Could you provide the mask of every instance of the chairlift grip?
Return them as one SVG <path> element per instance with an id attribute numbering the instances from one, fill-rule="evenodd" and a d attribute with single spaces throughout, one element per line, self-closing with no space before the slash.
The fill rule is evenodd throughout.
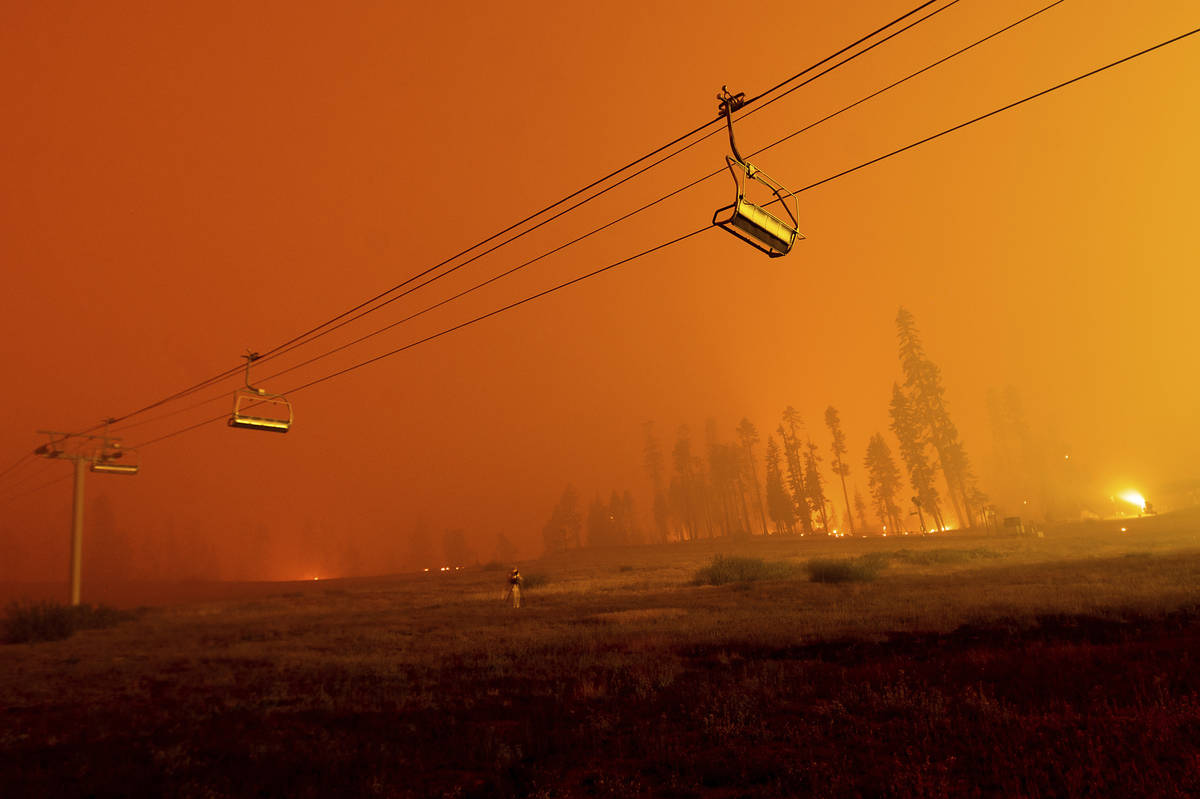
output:
<path id="1" fill-rule="evenodd" d="M 731 149 L 736 160 L 749 172 L 753 169 L 742 157 L 736 144 L 732 120 L 732 112 L 741 108 L 745 105 L 745 96 L 744 91 L 734 95 L 728 91 L 727 86 L 723 85 L 721 93 L 716 96 L 720 102 L 719 110 L 726 120 Z"/>

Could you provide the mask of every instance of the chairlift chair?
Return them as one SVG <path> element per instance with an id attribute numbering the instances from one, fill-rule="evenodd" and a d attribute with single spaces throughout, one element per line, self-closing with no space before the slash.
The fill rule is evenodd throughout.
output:
<path id="1" fill-rule="evenodd" d="M 289 430 L 294 418 L 291 403 L 282 395 L 269 393 L 263 389 L 252 386 L 249 381 L 250 364 L 259 357 L 257 353 L 246 354 L 245 388 L 236 391 L 233 412 L 227 421 L 230 427 L 285 433 Z"/>
<path id="2" fill-rule="evenodd" d="M 796 240 L 805 238 L 797 229 L 798 200 L 792 192 L 741 157 L 735 141 L 731 114 L 745 104 L 743 92 L 732 96 L 724 86 L 722 93 L 718 95 L 719 111 L 726 119 L 732 155 L 726 157 L 728 167 L 735 181 L 736 197 L 734 202 L 714 212 L 713 223 L 773 258 L 788 254 Z M 756 204 L 745 197 L 751 181 L 763 185 L 773 194 L 775 199 L 763 205 Z M 765 205 L 781 205 L 786 219 L 767 210 Z"/>
<path id="3" fill-rule="evenodd" d="M 140 467 L 140 460 L 136 450 L 122 448 L 118 443 L 106 444 L 91 461 L 90 468 L 91 472 L 127 475 L 135 475 L 139 473 Z"/>

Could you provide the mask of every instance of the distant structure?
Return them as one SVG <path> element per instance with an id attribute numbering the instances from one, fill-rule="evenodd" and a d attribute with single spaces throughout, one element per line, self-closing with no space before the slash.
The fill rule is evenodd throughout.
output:
<path id="1" fill-rule="evenodd" d="M 109 436 L 78 435 L 69 433 L 42 430 L 37 433 L 49 436 L 49 441 L 35 449 L 34 454 L 50 459 L 71 461 L 74 465 L 73 510 L 69 570 L 70 604 L 74 606 L 80 605 L 81 589 L 82 551 L 85 467 L 90 467 L 91 471 L 104 474 L 135 475 L 141 470 L 137 451 L 122 447 L 120 439 Z"/>

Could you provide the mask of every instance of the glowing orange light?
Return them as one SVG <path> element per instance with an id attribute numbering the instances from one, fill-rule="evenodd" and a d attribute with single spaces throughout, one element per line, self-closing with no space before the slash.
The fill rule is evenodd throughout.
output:
<path id="1" fill-rule="evenodd" d="M 1134 490 L 1127 490 L 1119 494 L 1118 497 L 1122 500 L 1139 508 L 1144 510 L 1146 502 L 1143 496 L 1138 492 Z"/>

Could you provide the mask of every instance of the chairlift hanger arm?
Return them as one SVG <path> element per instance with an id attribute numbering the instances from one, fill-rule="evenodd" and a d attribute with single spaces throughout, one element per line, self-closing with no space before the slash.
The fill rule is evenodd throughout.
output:
<path id="1" fill-rule="evenodd" d="M 719 110 L 726 120 L 732 154 L 725 157 L 735 183 L 736 195 L 733 203 L 717 210 L 712 223 L 774 258 L 787 255 L 797 239 L 804 237 L 797 230 L 797 210 L 793 211 L 791 205 L 796 203 L 795 195 L 785 187 L 767 176 L 744 159 L 737 148 L 731 114 L 745 104 L 744 93 L 731 94 L 725 85 L 718 96 Z M 775 197 L 768 205 L 777 202 L 781 204 L 788 219 L 783 219 L 747 198 L 746 193 L 750 182 L 757 183 L 770 191 Z"/>
<path id="2" fill-rule="evenodd" d="M 750 167 L 742 157 L 736 144 L 732 120 L 732 113 L 745 105 L 746 100 L 744 91 L 733 95 L 729 92 L 727 86 L 723 85 L 721 94 L 716 95 L 719 101 L 718 114 L 725 117 L 732 152 L 737 161 L 749 171 Z"/>
<path id="3" fill-rule="evenodd" d="M 256 394 L 262 395 L 266 393 L 265 390 L 257 388 L 251 385 L 250 380 L 250 365 L 261 356 L 256 352 L 247 351 L 242 357 L 246 359 L 245 370 L 245 387 Z"/>

